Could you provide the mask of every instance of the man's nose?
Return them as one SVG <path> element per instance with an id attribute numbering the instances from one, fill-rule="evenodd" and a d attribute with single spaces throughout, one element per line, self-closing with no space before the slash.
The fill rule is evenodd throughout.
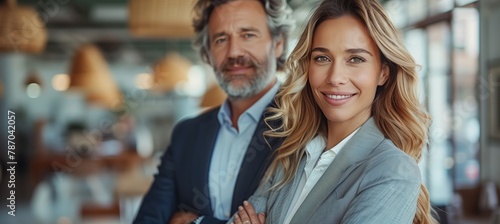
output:
<path id="1" fill-rule="evenodd" d="M 227 58 L 237 58 L 244 55 L 244 52 L 243 47 L 239 41 L 238 42 L 237 38 L 232 38 L 229 42 L 228 52 L 227 56 L 229 57 Z"/>

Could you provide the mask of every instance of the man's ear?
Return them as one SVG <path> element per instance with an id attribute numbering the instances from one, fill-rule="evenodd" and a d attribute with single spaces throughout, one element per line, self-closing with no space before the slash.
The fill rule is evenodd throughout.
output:
<path id="1" fill-rule="evenodd" d="M 383 63 L 382 66 L 381 72 L 378 83 L 378 86 L 381 86 L 385 84 L 389 77 L 390 71 L 389 66 L 385 63 Z"/>
<path id="2" fill-rule="evenodd" d="M 284 49 L 284 41 L 283 37 L 280 36 L 276 41 L 275 46 L 274 53 L 275 51 L 275 57 L 278 58 L 282 56 Z"/>

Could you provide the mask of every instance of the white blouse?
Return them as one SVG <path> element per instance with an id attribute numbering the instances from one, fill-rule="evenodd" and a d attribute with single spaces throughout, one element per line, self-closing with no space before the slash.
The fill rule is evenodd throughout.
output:
<path id="1" fill-rule="evenodd" d="M 285 224 L 289 224 L 294 215 L 309 193 L 320 178 L 346 143 L 350 140 L 359 129 L 358 128 L 331 149 L 324 151 L 326 144 L 326 139 L 324 136 L 318 135 L 305 146 L 306 150 L 306 163 L 304 170 L 288 211 L 285 220 Z"/>

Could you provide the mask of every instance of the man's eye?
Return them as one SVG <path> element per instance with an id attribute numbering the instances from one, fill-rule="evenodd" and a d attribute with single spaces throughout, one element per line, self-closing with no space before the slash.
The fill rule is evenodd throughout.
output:
<path id="1" fill-rule="evenodd" d="M 218 44 L 222 43 L 226 41 L 226 38 L 219 38 L 215 40 L 214 43 Z"/>
<path id="2" fill-rule="evenodd" d="M 246 38 L 251 38 L 257 36 L 254 34 L 250 33 L 247 33 L 243 34 L 243 37 Z"/>

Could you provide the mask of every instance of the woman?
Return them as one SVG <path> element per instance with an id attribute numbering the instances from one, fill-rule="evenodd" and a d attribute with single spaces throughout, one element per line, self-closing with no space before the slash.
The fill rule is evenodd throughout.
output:
<path id="1" fill-rule="evenodd" d="M 432 217 L 427 190 L 421 182 L 419 169 L 417 165 L 427 140 L 427 134 L 430 118 L 420 104 L 417 97 L 418 79 L 414 60 L 404 47 L 397 30 L 390 21 L 383 9 L 376 0 L 324 0 L 314 12 L 288 62 L 289 76 L 276 98 L 278 107 L 270 109 L 273 115 L 267 121 L 277 120 L 283 122 L 281 127 L 266 134 L 270 136 L 286 138 L 278 150 L 260 189 L 239 210 L 234 216 L 234 223 L 253 224 L 268 222 L 272 224 L 303 223 L 435 223 Z"/>

